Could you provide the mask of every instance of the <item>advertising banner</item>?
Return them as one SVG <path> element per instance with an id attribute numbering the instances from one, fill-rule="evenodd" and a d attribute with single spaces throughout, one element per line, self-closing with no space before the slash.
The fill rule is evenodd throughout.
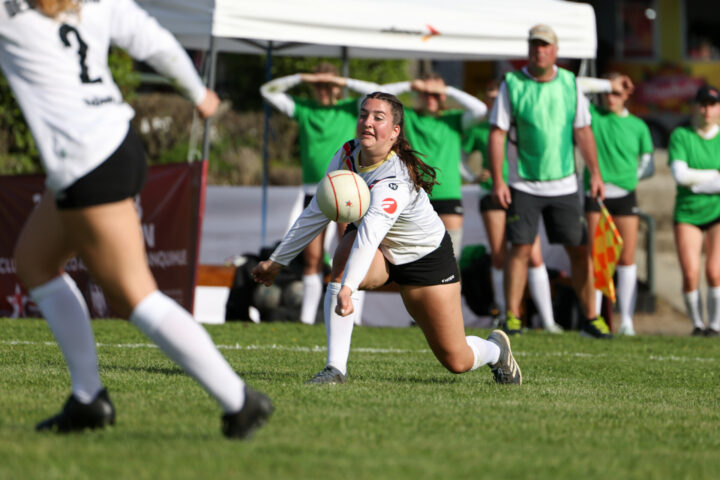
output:
<path id="1" fill-rule="evenodd" d="M 135 199 L 141 221 L 149 265 L 160 289 L 192 313 L 199 250 L 200 234 L 204 209 L 205 182 L 207 170 L 207 161 L 188 164 L 176 164 L 150 167 L 145 187 Z M 45 175 L 15 175 L 11 176 L 0 176 L 0 317 L 41 317 L 40 312 L 29 296 L 26 288 L 16 275 L 13 251 L 16 240 L 28 215 L 43 196 Z M 100 287 L 93 281 L 81 260 L 75 257 L 66 266 L 66 271 L 74 279 L 85 298 L 93 318 L 115 316 L 107 303 Z"/>

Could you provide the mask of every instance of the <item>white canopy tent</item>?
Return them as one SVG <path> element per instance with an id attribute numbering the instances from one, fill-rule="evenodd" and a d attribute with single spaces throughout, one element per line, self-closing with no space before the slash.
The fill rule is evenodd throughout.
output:
<path id="1" fill-rule="evenodd" d="M 596 56 L 596 28 L 594 11 L 591 5 L 553 0 L 235 0 L 137 0 L 162 24 L 176 35 L 185 47 L 209 50 L 211 37 L 216 37 L 218 50 L 245 53 L 265 53 L 271 41 L 275 53 L 283 55 L 332 57 L 342 55 L 341 47 L 347 47 L 347 54 L 354 58 L 492 59 L 524 57 L 527 53 L 527 33 L 532 24 L 543 23 L 551 25 L 558 35 L 561 57 L 590 59 Z"/>
<path id="2" fill-rule="evenodd" d="M 466 60 L 522 58 L 526 56 L 528 30 L 535 24 L 544 23 L 552 26 L 559 38 L 559 53 L 562 58 L 595 59 L 597 47 L 595 14 L 591 5 L 554 0 L 206 0 L 135 0 L 177 37 L 186 48 L 209 51 L 205 74 L 208 87 L 214 88 L 216 52 L 221 51 L 268 55 L 268 77 L 272 55 L 369 58 L 412 58 L 438 60 Z M 262 203 L 262 241 L 265 242 L 267 198 L 264 193 Z M 206 121 L 202 157 L 207 159 L 209 151 L 209 121 Z M 267 151 L 263 155 L 263 187 L 267 186 Z M 267 145 L 268 115 L 266 107 L 265 144 Z"/>

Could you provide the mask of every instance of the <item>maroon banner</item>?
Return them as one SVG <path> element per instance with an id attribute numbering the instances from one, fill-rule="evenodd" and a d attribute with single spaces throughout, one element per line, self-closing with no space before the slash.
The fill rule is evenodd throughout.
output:
<path id="1" fill-rule="evenodd" d="M 204 205 L 207 161 L 188 164 L 176 164 L 150 167 L 146 184 L 136 201 L 141 220 L 149 265 L 161 290 L 185 308 L 192 312 L 199 254 L 199 245 Z M 42 316 L 30 298 L 25 287 L 17 277 L 13 253 L 15 242 L 28 215 L 41 198 L 44 191 L 45 175 L 17 175 L 13 176 L 0 176 L 0 316 L 17 318 Z M 101 289 L 90 277 L 81 259 L 76 258 L 67 263 L 66 270 L 78 285 L 86 300 L 93 318 L 115 316 L 108 306 Z"/>

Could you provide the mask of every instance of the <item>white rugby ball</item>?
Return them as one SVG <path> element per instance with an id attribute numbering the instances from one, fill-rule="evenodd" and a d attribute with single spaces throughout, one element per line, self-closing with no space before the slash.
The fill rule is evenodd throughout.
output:
<path id="1" fill-rule="evenodd" d="M 370 200 L 370 194 L 368 186 L 360 176 L 350 170 L 336 170 L 327 173 L 318 186 L 316 197 L 320 209 L 329 219 L 341 223 L 348 223 L 358 221 L 367 211 Z"/>

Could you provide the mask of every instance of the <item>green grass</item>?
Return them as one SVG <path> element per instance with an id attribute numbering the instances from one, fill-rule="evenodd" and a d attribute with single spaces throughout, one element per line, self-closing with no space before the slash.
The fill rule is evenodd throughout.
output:
<path id="1" fill-rule="evenodd" d="M 233 324 L 206 327 L 229 361 L 251 385 L 271 395 L 277 410 L 267 425 L 249 442 L 227 441 L 219 432 L 219 409 L 211 398 L 128 324 L 118 321 L 94 321 L 102 377 L 118 410 L 117 425 L 105 431 L 59 436 L 33 432 L 35 422 L 59 410 L 69 391 L 69 376 L 51 334 L 43 321 L 0 319 L 0 479 L 32 478 L 55 479 L 308 478 L 418 479 L 423 478 L 568 478 L 702 479 L 720 477 L 720 343 L 716 339 L 653 337 L 621 338 L 608 342 L 583 339 L 572 333 L 556 336 L 532 332 L 511 340 L 525 379 L 521 387 L 495 386 L 488 368 L 462 375 L 449 374 L 435 361 L 418 329 L 355 329 L 348 385 L 317 388 L 303 383 L 324 365 L 325 328 L 286 324 Z M 471 332 L 485 337 L 488 331 Z"/>

